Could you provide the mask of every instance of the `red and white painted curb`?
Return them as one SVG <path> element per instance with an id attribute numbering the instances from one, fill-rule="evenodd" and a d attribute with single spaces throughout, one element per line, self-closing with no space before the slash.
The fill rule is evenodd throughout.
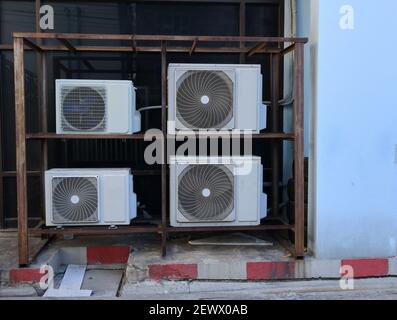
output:
<path id="1" fill-rule="evenodd" d="M 34 283 L 39 282 L 43 275 L 44 274 L 40 273 L 40 268 L 21 268 L 17 269 L 13 269 L 9 271 L 9 281 L 11 284 L 26 283 Z"/>
<path id="2" fill-rule="evenodd" d="M 87 247 L 86 258 L 87 256 L 87 264 L 127 264 L 131 248 L 128 246 L 101 246 L 99 247 Z"/>
<path id="3" fill-rule="evenodd" d="M 359 278 L 393 276 L 397 276 L 397 258 L 321 260 L 308 257 L 304 260 L 265 261 L 209 260 L 196 263 L 170 262 L 160 262 L 136 265 L 130 262 L 127 268 L 127 277 L 138 280 L 152 280 L 156 281 L 165 280 L 243 280 L 256 281 L 298 279 L 339 278 L 345 273 L 343 266 L 348 266 L 349 270 L 353 270 L 353 278 Z M 3 272 L 2 279 L 12 284 L 25 283 L 37 283 L 45 275 L 39 271 L 42 264 L 49 264 L 56 270 L 60 265 L 75 264 L 121 266 L 127 265 L 131 250 L 131 246 L 114 246 L 67 247 L 58 249 L 52 257 L 46 261 L 27 268 L 18 268 Z M 139 279 L 135 274 L 139 271 Z"/>
<path id="4" fill-rule="evenodd" d="M 156 264 L 148 266 L 148 271 L 149 279 L 154 280 L 170 279 L 187 280 L 191 280 L 198 279 L 198 269 L 197 264 Z"/>
<path id="5" fill-rule="evenodd" d="M 148 278 L 151 280 L 209 280 L 254 280 L 291 279 L 295 277 L 294 268 L 296 263 L 286 261 L 288 262 L 247 262 L 244 264 L 238 263 L 236 264 L 216 263 L 182 264 L 184 263 L 168 264 L 156 264 L 148 265 Z"/>
<path id="6" fill-rule="evenodd" d="M 62 248 L 58 250 L 46 261 L 37 266 L 25 268 L 18 268 L 12 269 L 7 272 L 7 275 L 2 277 L 2 281 L 8 282 L 13 285 L 21 283 L 38 283 L 45 274 L 46 273 L 40 270 L 41 264 L 46 265 L 50 265 L 53 269 L 57 269 L 60 265 L 73 264 L 98 265 L 104 265 L 108 266 L 117 265 L 126 265 L 131 251 L 131 246 L 91 246 L 87 247 L 72 247 Z"/>
<path id="7" fill-rule="evenodd" d="M 263 261 L 250 261 L 242 263 L 215 263 L 185 263 L 149 264 L 147 267 L 148 271 L 147 275 L 148 279 L 157 281 L 160 280 L 247 280 L 254 281 L 295 279 L 340 278 L 344 272 L 342 267 L 348 266 L 353 272 L 353 278 L 381 277 L 397 275 L 397 258 L 373 259 L 354 259 L 332 260 L 321 260 L 310 258 L 303 261 L 279 261 L 275 262 Z"/>

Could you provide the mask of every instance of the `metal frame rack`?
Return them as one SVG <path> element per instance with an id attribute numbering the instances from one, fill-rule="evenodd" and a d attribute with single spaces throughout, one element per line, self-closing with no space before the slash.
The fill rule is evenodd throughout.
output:
<path id="1" fill-rule="evenodd" d="M 295 234 L 295 244 L 293 252 L 296 258 L 304 257 L 304 165 L 303 142 L 303 76 L 304 44 L 308 42 L 306 38 L 287 38 L 232 36 L 206 36 L 99 34 L 13 33 L 15 85 L 16 149 L 17 204 L 18 220 L 19 262 L 21 266 L 29 264 L 29 235 L 52 235 L 69 233 L 99 235 L 141 233 L 157 233 L 161 235 L 161 250 L 163 257 L 166 253 L 167 234 L 178 232 L 236 231 L 292 230 Z M 279 160 L 277 155 L 281 141 L 288 140 L 294 143 L 295 201 L 295 223 L 291 225 L 280 221 L 253 227 L 227 227 L 173 228 L 168 225 L 168 199 L 167 164 L 161 165 L 161 224 L 154 226 L 123 226 L 114 230 L 106 227 L 69 227 L 62 229 L 43 229 L 40 224 L 34 228 L 28 228 L 27 205 L 27 184 L 26 145 L 29 140 L 41 140 L 41 176 L 47 169 L 48 150 L 47 143 L 49 139 L 133 139 L 144 140 L 143 133 L 129 135 L 121 134 L 84 134 L 74 135 L 50 133 L 47 129 L 47 111 L 49 103 L 47 99 L 47 74 L 46 55 L 47 51 L 94 52 L 159 52 L 161 59 L 161 102 L 162 108 L 161 121 L 165 144 L 171 136 L 167 136 L 167 53 L 185 53 L 189 55 L 196 53 L 233 53 L 250 56 L 260 53 L 270 57 L 271 67 L 271 132 L 252 135 L 254 139 L 268 140 L 272 142 L 272 155 L 273 170 L 272 181 L 273 187 L 272 216 L 279 212 L 278 195 L 278 175 L 275 169 Z M 25 48 L 36 51 L 39 57 L 39 70 L 41 75 L 39 85 L 39 105 L 41 128 L 41 133 L 26 133 L 25 124 L 24 56 L 24 55 Z M 279 117 L 280 65 L 283 56 L 294 51 L 295 86 L 294 113 L 294 133 L 280 133 L 278 126 Z M 112 41 L 119 41 L 127 44 L 122 46 L 74 45 L 73 40 L 94 40 L 103 42 Z M 235 43 L 237 46 L 225 46 L 225 43 Z M 211 46 L 202 45 L 211 43 Z"/>

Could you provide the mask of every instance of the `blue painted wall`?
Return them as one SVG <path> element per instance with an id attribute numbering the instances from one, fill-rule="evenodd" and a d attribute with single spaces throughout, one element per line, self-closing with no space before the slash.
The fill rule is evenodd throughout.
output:
<path id="1" fill-rule="evenodd" d="M 318 258 L 369 257 L 397 256 L 397 70 L 395 33 L 397 29 L 397 1 L 383 0 L 318 0 L 318 12 L 314 10 L 316 0 L 298 0 L 298 30 L 301 35 L 312 36 L 308 49 L 310 54 L 306 66 L 307 73 L 306 100 L 312 132 L 305 145 L 311 156 L 310 217 L 312 248 Z M 340 7 L 347 4 L 353 6 L 355 22 L 354 30 L 340 30 Z M 313 23 L 314 15 L 318 17 L 318 23 Z"/>

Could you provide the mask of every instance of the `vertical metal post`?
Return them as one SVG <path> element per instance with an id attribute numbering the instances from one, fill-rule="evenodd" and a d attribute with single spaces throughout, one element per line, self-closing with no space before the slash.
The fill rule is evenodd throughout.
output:
<path id="1" fill-rule="evenodd" d="M 40 128 L 41 132 L 46 133 L 47 131 L 47 103 L 48 99 L 47 92 L 47 65 L 46 54 L 44 51 L 36 53 L 36 67 L 37 81 L 38 99 L 38 103 L 40 123 Z M 44 221 L 45 215 L 45 201 L 44 178 L 45 172 L 48 167 L 47 163 L 48 159 L 48 143 L 46 139 L 42 139 L 40 147 L 41 151 L 40 167 L 41 173 L 41 195 L 40 206 L 41 216 Z M 40 14 L 41 0 L 35 0 L 35 27 L 36 33 L 41 33 L 40 24 Z M 38 45 L 42 44 L 42 39 L 36 39 Z"/>
<path id="2" fill-rule="evenodd" d="M 40 14 L 41 0 L 35 0 L 35 30 L 36 32 L 40 32 L 40 24 L 39 26 L 40 20 Z"/>
<path id="3" fill-rule="evenodd" d="M 16 167 L 17 189 L 17 202 L 18 224 L 19 265 L 27 265 L 29 261 L 28 232 L 27 201 L 27 186 L 26 163 L 26 148 L 25 125 L 25 112 L 24 79 L 24 43 L 23 38 L 14 38 L 14 66 L 15 88 L 15 109 L 16 131 Z"/>
<path id="4" fill-rule="evenodd" d="M 271 101 L 272 105 L 271 110 L 271 124 L 272 132 L 276 133 L 279 132 L 279 96 L 280 86 L 279 88 L 280 80 L 280 54 L 271 54 L 270 58 L 271 68 Z M 277 140 L 273 140 L 271 145 L 272 155 L 272 195 L 271 216 L 274 217 L 278 215 L 279 207 L 279 166 L 280 142 Z"/>
<path id="5" fill-rule="evenodd" d="M 246 1 L 244 0 L 240 0 L 239 15 L 239 35 L 241 36 L 245 36 L 246 32 Z M 240 53 L 240 64 L 241 64 L 245 63 L 246 59 L 246 54 L 244 53 Z M 246 45 L 245 44 L 244 42 L 240 42 L 240 48 L 242 48 Z"/>
<path id="6" fill-rule="evenodd" d="M 166 245 L 167 235 L 166 231 L 167 223 L 167 216 L 168 208 L 167 204 L 168 202 L 167 173 L 168 166 L 167 149 L 167 112 L 166 108 L 167 104 L 167 71 L 166 42 L 162 40 L 161 45 L 161 104 L 162 106 L 161 121 L 163 137 L 163 161 L 164 161 L 161 167 L 161 199 L 162 203 L 161 207 L 162 217 L 161 250 L 162 256 L 165 257 L 166 253 Z"/>
<path id="7" fill-rule="evenodd" d="M 0 229 L 5 228 L 5 223 L 4 204 L 4 185 L 3 164 L 3 119 L 2 108 L 0 108 Z M 2 89 L 0 83 L 0 105 L 3 103 Z M 0 69 L 2 66 L 2 58 L 0 55 Z M 1 71 L 0 73 L 0 81 L 1 83 Z"/>
<path id="8" fill-rule="evenodd" d="M 304 77 L 304 43 L 296 43 L 295 54 L 295 91 L 294 114 L 294 132 L 295 136 L 294 147 L 294 161 L 295 183 L 294 187 L 295 205 L 294 209 L 295 215 L 295 253 L 297 257 L 304 257 L 304 133 L 303 135 L 304 127 L 304 93 L 303 89 Z"/>
<path id="9" fill-rule="evenodd" d="M 2 123 L 3 116 L 2 111 L 2 107 L 0 107 L 0 163 L 0 197 L 1 195 L 0 202 L 0 229 L 5 228 L 5 222 L 4 201 L 4 188 L 3 159 L 3 152 L 2 154 L 3 148 L 3 128 L 3 121 Z M 1 51 L 0 53 L 0 83 L 1 81 L 1 72 L 3 72 L 2 67 L 2 60 Z M 0 84 L 0 106 L 3 102 L 2 89 Z M 1 38 L 0 39 L 0 43 L 2 43 L 3 42 Z M 0 35 L 1 33 L 1 27 L 0 29 Z"/>
<path id="10" fill-rule="evenodd" d="M 40 78 L 38 79 L 39 83 L 39 104 L 40 112 L 41 132 L 46 133 L 48 129 L 47 124 L 47 118 L 48 98 L 47 89 L 48 85 L 47 62 L 47 56 L 45 52 L 41 52 L 39 57 L 40 59 Z M 41 206 L 43 220 L 45 213 L 45 191 L 44 186 L 45 176 L 45 172 L 48 168 L 48 143 L 47 139 L 41 139 L 41 187 L 42 185 L 41 194 L 42 192 L 41 201 Z"/>

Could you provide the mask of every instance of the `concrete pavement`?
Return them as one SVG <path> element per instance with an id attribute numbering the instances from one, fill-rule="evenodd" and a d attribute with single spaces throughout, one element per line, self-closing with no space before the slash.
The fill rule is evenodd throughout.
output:
<path id="1" fill-rule="evenodd" d="M 275 300 L 326 300 L 330 299 L 345 300 L 397 300 L 397 278 L 378 278 L 374 279 L 364 279 L 354 280 L 354 290 L 341 290 L 338 280 L 286 281 L 258 282 L 227 282 L 219 281 L 215 282 L 195 281 L 190 282 L 186 281 L 176 281 L 154 282 L 149 281 L 133 284 L 125 284 L 120 293 L 121 298 L 126 299 L 143 299 L 154 300 L 159 299 L 182 300 L 186 299 L 201 300 Z"/>
<path id="2" fill-rule="evenodd" d="M 119 292 L 117 297 L 114 296 L 114 288 L 109 288 L 109 294 L 103 289 L 100 294 L 85 299 L 100 300 L 104 299 L 131 300 L 397 300 L 397 278 L 374 278 L 354 280 L 354 290 L 341 290 L 338 280 L 286 281 L 254 282 L 210 281 L 164 281 L 160 282 L 148 281 L 136 283 L 124 283 Z M 42 297 L 37 297 L 33 289 L 28 287 L 3 288 L 0 299 L 45 299 Z M 102 287 L 99 283 L 96 287 Z"/>

